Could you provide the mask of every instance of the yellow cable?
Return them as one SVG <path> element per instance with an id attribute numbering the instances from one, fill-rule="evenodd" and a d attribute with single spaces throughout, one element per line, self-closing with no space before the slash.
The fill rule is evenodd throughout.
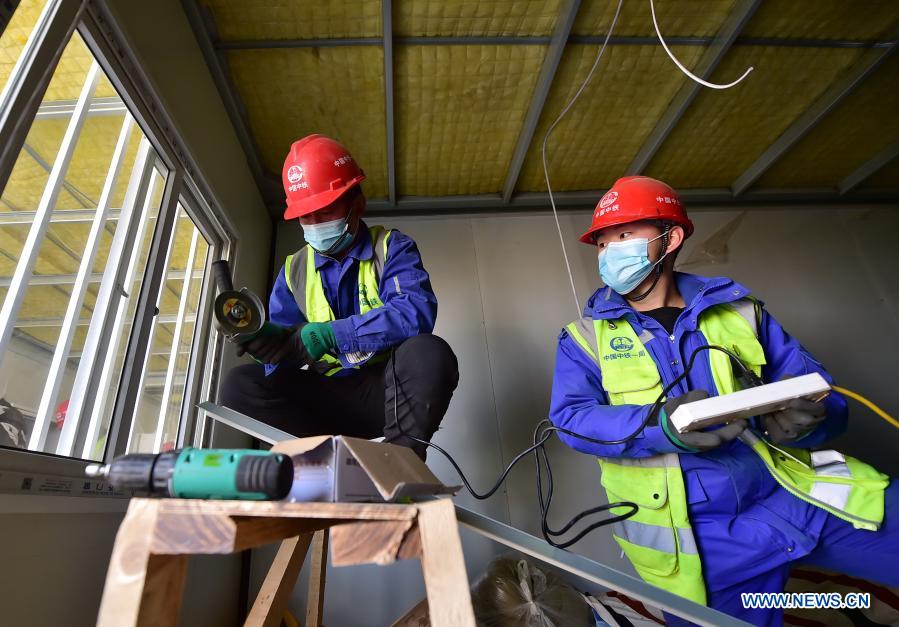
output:
<path id="1" fill-rule="evenodd" d="M 863 396 L 848 389 L 833 385 L 832 389 L 861 403 L 870 409 L 886 421 L 898 429 L 899 429 L 899 422 L 878 406 Z"/>

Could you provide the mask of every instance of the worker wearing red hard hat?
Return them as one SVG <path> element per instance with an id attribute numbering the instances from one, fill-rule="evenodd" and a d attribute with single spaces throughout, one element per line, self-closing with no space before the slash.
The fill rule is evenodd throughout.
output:
<path id="1" fill-rule="evenodd" d="M 826 371 L 743 286 L 725 276 L 712 278 L 673 271 L 675 259 L 694 228 L 676 191 L 662 182 L 642 175 L 620 178 L 596 205 L 590 229 L 579 239 L 597 249 L 599 274 L 605 285 L 591 296 L 580 319 L 568 325 L 559 336 L 550 415 L 555 426 L 594 439 L 590 441 L 568 434 L 559 435 L 570 447 L 598 457 L 608 501 L 636 503 L 636 513 L 613 525 L 613 536 L 644 580 L 757 625 L 781 624 L 782 609 L 747 603 L 743 593 L 782 592 L 792 565 L 801 562 L 894 586 L 899 585 L 899 486 L 867 464 L 835 451 L 814 451 L 847 428 L 846 400 L 834 391 L 821 401 L 797 399 L 778 412 L 679 434 L 669 417 L 680 404 L 815 371 L 831 382 Z M 685 624 L 671 615 L 668 624 Z"/>
<path id="2" fill-rule="evenodd" d="M 269 300 L 269 317 L 282 331 L 258 336 L 238 348 L 265 365 L 249 364 L 232 369 L 223 387 L 223 404 L 297 435 L 336 434 L 370 438 L 384 436 L 386 441 L 408 446 L 424 459 L 427 446 L 401 435 L 398 420 L 404 433 L 429 441 L 442 420 L 458 381 L 458 363 L 447 342 L 432 334 L 438 304 L 414 240 L 397 230 L 367 225 L 362 219 L 367 203 L 360 185 L 366 176 L 343 144 L 317 133 L 294 142 L 281 172 L 286 198 L 285 220 L 298 220 L 307 244 L 285 260 Z"/>

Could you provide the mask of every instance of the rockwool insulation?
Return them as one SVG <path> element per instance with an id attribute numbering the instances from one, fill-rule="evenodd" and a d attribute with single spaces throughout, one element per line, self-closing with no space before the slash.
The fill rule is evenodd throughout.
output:
<path id="1" fill-rule="evenodd" d="M 381 15 L 381 3 L 370 0 L 330 0 L 326 2 L 293 0 L 200 0 L 202 4 L 210 9 L 220 38 L 224 40 L 256 40 L 378 37 L 382 36 Z"/>
<path id="2" fill-rule="evenodd" d="M 507 0 L 452 0 L 437 2 L 430 0 L 401 0 L 393 3 L 394 34 L 401 37 L 418 36 L 543 36 L 552 34 L 563 4 L 560 0 L 535 0 L 528 2 L 511 2 Z"/>
<path id="3" fill-rule="evenodd" d="M 755 183 L 759 187 L 815 187 L 832 186 L 834 182 L 841 180 L 897 139 L 899 135 L 899 56 L 894 54 L 885 60 L 856 90 L 851 93 L 831 112 L 819 122 L 814 132 L 805 136 L 767 172 Z"/>
<path id="4" fill-rule="evenodd" d="M 231 51 L 227 56 L 234 80 L 246 107 L 251 128 L 266 168 L 280 177 L 283 162 L 292 142 L 310 133 L 323 133 L 340 141 L 351 149 L 356 160 L 366 172 L 367 179 L 363 186 L 370 198 L 386 196 L 386 129 L 384 109 L 383 49 L 375 46 L 347 46 L 341 47 L 252 50 Z"/>
<path id="5" fill-rule="evenodd" d="M 598 189 L 608 187 L 622 174 L 636 154 L 685 79 L 681 72 L 671 71 L 670 61 L 661 48 L 656 46 L 625 45 L 608 47 L 592 81 L 576 105 L 556 128 L 550 138 L 547 151 L 553 190 Z M 541 160 L 541 145 L 547 129 L 579 87 L 594 62 L 599 45 L 569 45 L 563 57 L 532 142 L 518 182 L 517 191 L 542 191 L 546 189 Z M 687 67 L 691 67 L 705 49 L 697 46 L 677 46 L 675 50 Z"/>
<path id="6" fill-rule="evenodd" d="M 736 4 L 735 0 L 655 0 L 655 9 L 660 28 L 666 37 L 710 37 L 715 35 L 726 18 Z M 604 36 L 608 31 L 618 3 L 611 0 L 585 0 L 582 4 L 572 31 L 576 35 Z M 653 24 L 648 0 L 625 0 L 613 34 L 619 36 L 656 36 Z"/>
<path id="7" fill-rule="evenodd" d="M 674 130 L 663 144 L 647 169 L 645 174 L 664 180 L 676 188 L 713 187 L 729 187 L 744 170 L 798 117 L 817 99 L 838 76 L 856 60 L 862 51 L 857 49 L 765 46 L 739 46 L 732 49 L 712 75 L 712 82 L 731 81 L 751 65 L 757 69 L 735 88 L 724 90 L 702 90 Z"/>
<path id="8" fill-rule="evenodd" d="M 496 192 L 501 189 L 545 52 L 546 46 L 517 45 L 511 46 L 484 45 L 480 46 L 442 45 L 438 46 L 398 46 L 395 52 L 396 77 L 397 148 L 402 157 L 397 163 L 397 182 L 404 195 L 451 195 Z"/>

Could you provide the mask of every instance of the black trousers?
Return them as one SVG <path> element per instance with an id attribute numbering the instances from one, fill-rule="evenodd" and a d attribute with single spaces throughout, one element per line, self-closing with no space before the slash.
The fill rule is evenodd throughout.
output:
<path id="1" fill-rule="evenodd" d="M 428 441 L 436 432 L 458 383 L 458 362 L 451 348 L 442 338 L 427 333 L 410 338 L 397 347 L 388 361 L 364 367 L 350 375 L 326 377 L 310 371 L 280 367 L 266 378 L 262 364 L 249 364 L 236 367 L 229 372 L 221 389 L 221 404 L 299 437 L 330 434 L 366 438 L 385 437 L 385 441 L 410 447 L 424 460 L 427 447 L 402 436 L 396 424 L 397 419 L 406 433 Z M 396 419 L 393 411 L 396 399 Z"/>

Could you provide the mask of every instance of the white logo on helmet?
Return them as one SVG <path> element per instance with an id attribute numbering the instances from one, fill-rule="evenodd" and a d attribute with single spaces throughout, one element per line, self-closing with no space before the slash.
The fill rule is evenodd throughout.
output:
<path id="1" fill-rule="evenodd" d="M 617 200 L 619 195 L 617 191 L 608 191 L 602 198 L 600 202 L 600 208 L 606 208 Z"/>
<path id="2" fill-rule="evenodd" d="M 288 169 L 287 176 L 289 182 L 294 183 L 301 181 L 304 175 L 303 167 L 297 165 L 293 165 Z"/>

